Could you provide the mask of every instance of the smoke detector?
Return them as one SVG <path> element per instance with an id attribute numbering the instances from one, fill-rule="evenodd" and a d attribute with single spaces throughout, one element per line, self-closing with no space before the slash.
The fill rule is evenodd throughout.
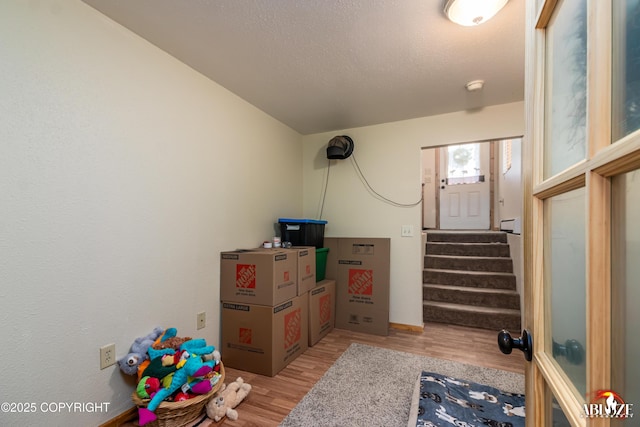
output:
<path id="1" fill-rule="evenodd" d="M 465 86 L 466 90 L 470 92 L 478 91 L 482 89 L 484 85 L 484 81 L 482 80 L 472 80 L 474 81 L 469 81 Z"/>

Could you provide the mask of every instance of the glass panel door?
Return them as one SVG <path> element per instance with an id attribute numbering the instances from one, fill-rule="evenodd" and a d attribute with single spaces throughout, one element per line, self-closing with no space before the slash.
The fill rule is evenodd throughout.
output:
<path id="1" fill-rule="evenodd" d="M 527 84 L 527 135 L 523 146 L 524 196 L 525 327 L 532 332 L 534 351 L 532 363 L 527 365 L 527 427 L 549 425 L 603 427 L 634 425 L 633 409 L 640 408 L 640 346 L 636 330 L 640 323 L 640 146 L 640 0 L 548 0 L 541 3 L 527 1 L 527 54 L 530 80 Z"/>
<path id="2" fill-rule="evenodd" d="M 556 11 L 547 28 L 546 46 L 545 103 L 544 179 L 554 175 L 584 159 L 586 151 L 587 81 L 587 0 L 561 0 L 556 7 Z"/>
<path id="3" fill-rule="evenodd" d="M 612 134 L 613 142 L 631 133 L 640 128 L 640 0 L 618 0 L 613 2 L 613 72 L 614 74 L 612 99 L 613 97 Z"/>
<path id="4" fill-rule="evenodd" d="M 636 403 L 640 409 L 640 342 L 637 338 L 637 327 L 640 323 L 640 275 L 640 184 L 640 171 L 635 171 L 618 176 L 613 179 L 612 233 L 612 260 L 613 264 L 612 281 L 614 288 L 612 303 L 613 322 L 612 335 L 613 339 L 612 354 L 612 389 L 620 395 L 628 403 Z"/>
<path id="5" fill-rule="evenodd" d="M 547 327 L 551 334 L 551 340 L 547 344 L 546 350 L 583 396 L 586 392 L 586 366 L 585 362 L 586 330 L 586 241 L 585 237 L 586 223 L 586 203 L 585 188 L 581 188 L 545 200 L 545 213 L 544 220 L 547 227 L 545 238 L 545 254 L 546 288 L 549 295 L 549 314 Z"/>

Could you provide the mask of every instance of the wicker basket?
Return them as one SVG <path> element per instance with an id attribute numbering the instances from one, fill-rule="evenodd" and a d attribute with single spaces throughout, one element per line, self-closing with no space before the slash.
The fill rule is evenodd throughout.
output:
<path id="1" fill-rule="evenodd" d="M 158 406 L 154 412 L 158 418 L 154 421 L 145 425 L 149 427 L 180 427 L 188 424 L 194 421 L 202 415 L 204 411 L 206 403 L 218 392 L 224 382 L 225 376 L 225 371 L 222 362 L 220 362 L 220 376 L 217 382 L 207 394 L 199 395 L 187 400 L 176 402 L 163 402 Z M 137 407 L 146 407 L 150 400 L 148 399 L 140 399 L 134 391 L 131 398 Z"/>

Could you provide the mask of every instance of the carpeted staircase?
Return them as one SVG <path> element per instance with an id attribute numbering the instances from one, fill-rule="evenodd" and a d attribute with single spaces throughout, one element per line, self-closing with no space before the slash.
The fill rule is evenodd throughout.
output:
<path id="1" fill-rule="evenodd" d="M 442 231 L 428 231 L 427 238 L 425 260 L 425 267 L 423 271 L 423 318 L 425 322 L 438 322 L 494 330 L 506 329 L 516 333 L 521 330 L 520 299 L 516 289 L 516 282 L 506 233 L 486 231 L 470 232 Z"/>

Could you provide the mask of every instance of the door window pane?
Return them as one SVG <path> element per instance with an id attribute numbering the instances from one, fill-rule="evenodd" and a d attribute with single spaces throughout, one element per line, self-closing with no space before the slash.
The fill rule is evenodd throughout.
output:
<path id="1" fill-rule="evenodd" d="M 613 2 L 613 82 L 612 137 L 614 142 L 640 128 L 640 0 L 617 0 Z"/>
<path id="2" fill-rule="evenodd" d="M 484 176 L 482 176 L 480 153 L 480 143 L 471 143 L 469 144 L 455 145 L 447 147 L 447 185 L 466 184 L 478 183 L 484 181 Z"/>
<path id="3" fill-rule="evenodd" d="M 612 324 L 613 328 L 612 333 L 613 340 L 612 351 L 612 387 L 627 403 L 640 404 L 640 341 L 638 337 L 638 327 L 640 323 L 640 258 L 640 196 L 640 171 L 634 171 L 613 179 L 612 246 L 612 280 L 613 286 L 612 311 L 613 315 Z"/>
<path id="4" fill-rule="evenodd" d="M 552 420 L 551 427 L 572 427 L 565 415 L 556 398 L 552 395 L 552 403 L 551 407 L 552 415 Z"/>
<path id="5" fill-rule="evenodd" d="M 587 15 L 586 0 L 561 0 L 555 8 L 555 12 L 547 28 L 546 47 L 545 115 L 544 172 L 545 179 L 562 171 L 585 158 L 586 148 L 586 115 L 587 93 L 586 81 L 587 45 Z"/>
<path id="6" fill-rule="evenodd" d="M 584 395 L 586 391 L 586 348 L 586 253 L 585 238 L 586 208 L 585 189 L 581 188 L 551 198 L 545 201 L 545 215 L 546 231 L 544 252 L 546 285 L 550 296 L 550 326 L 552 341 L 547 349 L 572 382 L 578 391 Z"/>

